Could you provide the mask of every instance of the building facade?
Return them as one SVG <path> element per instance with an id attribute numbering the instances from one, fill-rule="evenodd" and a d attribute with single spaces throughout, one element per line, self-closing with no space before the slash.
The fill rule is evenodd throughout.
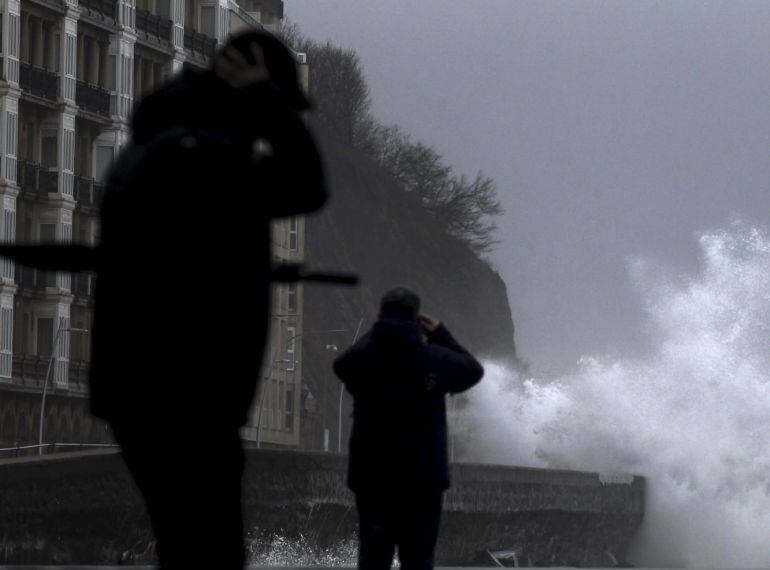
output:
<path id="1" fill-rule="evenodd" d="M 98 213 L 106 172 L 130 135 L 128 122 L 134 103 L 184 67 L 205 68 L 214 51 L 232 32 L 255 25 L 275 29 L 283 15 L 282 0 L 0 0 L 0 240 L 28 243 L 53 241 L 95 244 L 99 240 Z M 77 444 L 110 442 L 106 426 L 88 414 L 87 385 L 94 278 L 91 274 L 44 273 L 0 259 L 0 449 L 36 443 L 40 433 L 42 394 L 47 384 L 42 441 Z M 262 396 L 266 423 L 260 441 L 295 446 L 298 428 L 294 384 L 299 382 L 299 357 L 292 343 L 301 333 L 301 289 L 295 285 L 277 291 L 273 332 L 264 376 L 267 389 Z M 282 259 L 301 260 L 303 220 L 295 218 L 275 224 L 276 256 Z M 243 435 L 256 441 L 260 430 L 246 430 Z"/>

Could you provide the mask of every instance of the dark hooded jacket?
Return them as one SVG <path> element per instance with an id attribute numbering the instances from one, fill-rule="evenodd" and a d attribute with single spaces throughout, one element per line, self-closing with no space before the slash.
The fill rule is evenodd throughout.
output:
<path id="1" fill-rule="evenodd" d="M 457 342 L 443 324 L 425 339 L 417 322 L 401 315 L 384 313 L 369 332 L 357 343 L 335 360 L 334 370 L 354 398 L 353 427 L 350 442 L 348 485 L 353 491 L 400 489 L 443 490 L 449 487 L 447 432 L 445 394 L 462 392 L 474 385 L 482 378 L 484 371 L 479 362 Z"/>
<path id="2" fill-rule="evenodd" d="M 223 422 L 240 426 L 245 422 L 259 374 L 268 321 L 270 253 L 270 219 L 318 210 L 327 198 L 321 164 L 314 141 L 296 111 L 284 104 L 271 84 L 232 91 L 211 72 L 186 71 L 166 87 L 144 99 L 133 117 L 133 141 L 113 167 L 102 209 L 101 253 L 95 297 L 91 392 L 93 413 L 117 422 L 140 411 L 163 414 L 173 409 L 175 414 L 190 421 Z"/>
<path id="3" fill-rule="evenodd" d="M 270 219 L 318 210 L 327 199 L 323 172 L 316 146 L 295 106 L 288 104 L 271 82 L 233 91 L 211 72 L 186 71 L 140 103 L 132 120 L 133 137 L 111 170 L 101 211 L 101 237 L 98 247 L 54 245 L 0 245 L 0 253 L 26 265 L 46 270 L 96 271 L 95 305 L 92 329 L 91 412 L 112 422 L 167 421 L 182 435 L 191 422 L 237 427 L 244 424 L 258 379 L 267 330 L 270 299 Z"/>

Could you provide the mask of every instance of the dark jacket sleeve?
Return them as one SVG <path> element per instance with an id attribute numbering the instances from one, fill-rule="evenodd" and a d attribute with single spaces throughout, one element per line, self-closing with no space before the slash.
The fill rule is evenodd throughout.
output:
<path id="1" fill-rule="evenodd" d="M 333 369 L 338 378 L 342 381 L 346 388 L 351 394 L 355 394 L 360 388 L 361 382 L 366 375 L 365 365 L 367 360 L 364 355 L 364 347 L 369 341 L 369 335 L 367 334 L 357 343 L 349 348 L 334 360 Z"/>
<path id="2" fill-rule="evenodd" d="M 261 143 L 265 147 L 263 157 L 255 161 L 255 167 L 263 181 L 269 181 L 267 187 L 268 193 L 269 217 L 282 217 L 311 212 L 321 209 L 327 198 L 326 183 L 321 159 L 314 139 L 301 117 L 295 113 L 277 106 L 267 121 L 264 136 L 257 138 L 257 154 Z M 260 139 L 268 144 L 263 144 Z"/>
<path id="3" fill-rule="evenodd" d="M 437 372 L 437 388 L 443 392 L 452 393 L 463 392 L 478 383 L 484 375 L 484 369 L 477 359 L 458 343 L 444 325 L 440 324 L 438 328 L 428 336 L 432 368 Z"/>
<path id="4" fill-rule="evenodd" d="M 0 244 L 0 255 L 14 260 L 22 265 L 48 271 L 88 271 L 97 269 L 99 252 L 98 248 L 82 245 L 57 244 L 33 245 Z"/>

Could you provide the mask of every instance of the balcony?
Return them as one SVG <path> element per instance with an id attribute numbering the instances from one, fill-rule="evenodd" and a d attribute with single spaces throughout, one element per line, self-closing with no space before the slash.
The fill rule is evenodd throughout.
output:
<path id="1" fill-rule="evenodd" d="M 78 7 L 82 9 L 85 8 L 93 15 L 99 16 L 103 19 L 110 19 L 115 20 L 116 16 L 116 6 L 117 2 L 114 0 L 79 0 Z"/>
<path id="2" fill-rule="evenodd" d="M 38 198 L 46 198 L 49 193 L 54 193 L 58 192 L 58 171 L 42 167 L 37 163 L 17 160 L 17 183 L 23 192 Z"/>
<path id="3" fill-rule="evenodd" d="M 76 88 L 76 102 L 79 107 L 90 112 L 97 114 L 106 118 L 110 118 L 110 92 L 93 85 L 88 84 L 78 80 Z"/>
<path id="4" fill-rule="evenodd" d="M 26 63 L 19 62 L 19 82 L 22 90 L 37 96 L 56 102 L 58 98 L 59 86 L 59 76 L 55 73 L 50 72 L 46 70 L 34 67 Z"/>
<path id="5" fill-rule="evenodd" d="M 256 0 L 257 7 L 264 8 L 273 14 L 278 18 L 283 18 L 284 12 L 284 4 L 283 0 Z"/>
<path id="6" fill-rule="evenodd" d="M 72 288 L 71 292 L 77 297 L 84 300 L 89 300 L 93 298 L 93 288 L 92 277 L 90 274 L 79 272 L 72 273 Z"/>
<path id="7" fill-rule="evenodd" d="M 68 387 L 70 390 L 87 391 L 89 377 L 90 363 L 86 361 L 71 360 L 69 363 L 68 374 Z"/>
<path id="8" fill-rule="evenodd" d="M 151 39 L 170 47 L 172 44 L 172 34 L 173 22 L 166 18 L 153 14 L 149 11 L 136 8 L 136 30 L 144 35 L 147 39 Z"/>
<path id="9" fill-rule="evenodd" d="M 31 296 L 37 291 L 44 287 L 44 283 L 38 284 L 38 273 L 36 269 L 18 264 L 16 266 L 15 276 L 19 294 Z"/>
<path id="10" fill-rule="evenodd" d="M 201 57 L 209 57 L 214 54 L 216 47 L 216 41 L 215 39 L 187 28 L 184 29 L 184 48 Z"/>
<path id="11" fill-rule="evenodd" d="M 79 206 L 94 208 L 98 208 L 101 204 L 105 188 L 103 184 L 91 178 L 76 176 L 74 180 L 74 198 Z"/>
<path id="12" fill-rule="evenodd" d="M 46 356 L 22 354 L 13 354 L 12 361 L 12 375 L 14 382 L 23 386 L 36 387 L 42 389 L 48 368 L 50 356 Z M 67 386 L 67 391 L 83 392 L 87 391 L 89 363 L 84 361 L 70 361 Z M 54 387 L 53 376 L 53 368 L 49 377 L 49 390 Z"/>

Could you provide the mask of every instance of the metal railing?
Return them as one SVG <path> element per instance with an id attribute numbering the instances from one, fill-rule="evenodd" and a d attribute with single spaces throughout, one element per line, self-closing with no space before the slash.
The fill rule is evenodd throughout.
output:
<path id="1" fill-rule="evenodd" d="M 21 293 L 25 290 L 32 291 L 38 289 L 37 270 L 23 265 L 17 264 L 15 272 L 16 283 Z"/>
<path id="2" fill-rule="evenodd" d="M 13 384 L 42 389 L 44 385 L 50 361 L 50 355 L 44 355 L 14 354 L 12 358 L 12 372 Z M 68 375 L 66 392 L 85 393 L 88 388 L 88 379 L 89 363 L 85 361 L 71 360 L 68 365 Z"/>
<path id="3" fill-rule="evenodd" d="M 92 178 L 88 178 L 77 176 L 74 179 L 74 188 L 73 192 L 75 201 L 80 205 L 98 208 L 101 204 L 105 186 L 101 183 Z"/>
<path id="4" fill-rule="evenodd" d="M 117 444 L 97 443 L 69 443 L 53 442 L 55 443 L 35 444 L 17 446 L 5 448 L 0 448 L 0 458 L 26 456 L 56 453 L 58 451 L 64 451 L 83 450 L 101 448 L 110 448 L 121 447 Z"/>
<path id="5" fill-rule="evenodd" d="M 77 81 L 76 88 L 76 102 L 78 106 L 86 110 L 108 118 L 110 115 L 110 92 L 99 87 L 81 81 Z"/>
<path id="6" fill-rule="evenodd" d="M 79 8 L 86 8 L 91 12 L 95 12 L 103 17 L 115 19 L 117 10 L 116 9 L 116 0 L 79 0 L 78 5 Z"/>
<path id="7" fill-rule="evenodd" d="M 154 39 L 166 45 L 171 46 L 172 41 L 171 37 L 173 26 L 173 22 L 165 17 L 154 14 L 147 10 L 136 8 L 136 30 L 145 34 L 146 37 Z"/>
<path id="8" fill-rule="evenodd" d="M 17 160 L 17 183 L 23 192 L 28 192 L 45 198 L 49 192 L 54 193 L 58 192 L 58 171 L 42 167 L 39 163 Z"/>
<path id="9" fill-rule="evenodd" d="M 93 295 L 93 291 L 92 276 L 87 273 L 72 273 L 72 284 L 71 291 L 76 297 L 87 300 L 92 299 Z"/>
<path id="10" fill-rule="evenodd" d="M 55 102 L 58 98 L 59 88 L 59 78 L 58 74 L 32 66 L 26 63 L 20 62 L 19 67 L 19 83 L 22 90 Z"/>
<path id="11" fill-rule="evenodd" d="M 195 54 L 198 54 L 205 57 L 209 57 L 214 54 L 216 47 L 216 39 L 212 38 L 209 36 L 195 31 L 191 29 L 185 28 L 184 33 L 184 48 L 191 51 Z"/>

